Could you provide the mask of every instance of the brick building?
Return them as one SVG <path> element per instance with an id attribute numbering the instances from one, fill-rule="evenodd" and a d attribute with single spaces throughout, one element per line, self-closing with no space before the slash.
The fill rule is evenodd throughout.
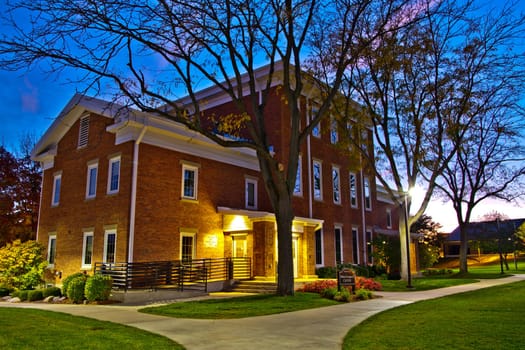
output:
<path id="1" fill-rule="evenodd" d="M 253 150 L 225 148 L 179 124 L 161 117 L 121 107 L 98 99 L 75 95 L 33 149 L 33 159 L 43 163 L 43 177 L 41 203 L 37 239 L 48 247 L 49 267 L 63 277 L 79 271 L 92 271 L 95 262 L 139 262 L 234 257 L 250 257 L 253 261 L 252 276 L 273 278 L 276 272 L 277 244 L 275 218 L 260 175 L 257 157 Z M 374 232 L 395 230 L 398 222 L 393 222 L 397 209 L 377 186 L 372 175 L 336 147 L 339 135 L 333 122 L 327 118 L 315 129 L 302 146 L 294 199 L 295 218 L 293 228 L 294 274 L 298 279 L 315 275 L 315 267 L 334 266 L 337 261 L 365 264 L 372 263 L 370 242 Z M 276 85 L 270 97 L 268 119 L 276 132 L 270 136 L 277 156 L 286 149 L 289 130 L 288 109 L 278 95 Z M 206 113 L 220 114 L 231 110 L 230 101 L 215 88 L 200 91 L 199 98 L 206 103 Z M 305 120 L 315 105 L 304 96 L 301 108 Z M 371 130 L 361 132 L 368 148 L 373 150 Z"/>

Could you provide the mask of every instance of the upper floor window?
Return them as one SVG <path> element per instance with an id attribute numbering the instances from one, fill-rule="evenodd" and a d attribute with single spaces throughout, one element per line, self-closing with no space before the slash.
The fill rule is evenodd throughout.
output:
<path id="1" fill-rule="evenodd" d="M 97 163 L 93 163 L 88 165 L 87 174 L 86 196 L 86 198 L 94 198 L 96 195 L 97 182 L 98 168 L 98 161 Z"/>
<path id="2" fill-rule="evenodd" d="M 330 140 L 332 144 L 337 144 L 338 140 L 338 129 L 337 120 L 332 116 L 330 120 L 331 124 L 330 133 Z"/>
<path id="3" fill-rule="evenodd" d="M 341 204 L 340 187 L 340 169 L 337 167 L 333 167 L 332 169 L 332 173 L 333 193 L 333 200 L 335 204 Z"/>
<path id="4" fill-rule="evenodd" d="M 257 180 L 252 178 L 246 178 L 245 181 L 245 204 L 246 208 L 251 209 L 257 209 Z"/>
<path id="5" fill-rule="evenodd" d="M 86 116 L 81 117 L 79 123 L 79 131 L 78 144 L 78 148 L 86 147 L 88 143 L 89 129 L 89 115 L 84 115 Z"/>
<path id="6" fill-rule="evenodd" d="M 364 190 L 363 188 L 364 194 L 365 207 L 367 210 L 371 210 L 371 205 L 372 207 L 371 200 L 371 194 L 370 183 L 368 178 L 364 178 L 364 185 L 363 183 Z"/>
<path id="7" fill-rule="evenodd" d="M 350 189 L 350 199 L 351 207 L 356 208 L 357 208 L 358 204 L 357 197 L 357 193 L 356 176 L 354 173 L 350 173 L 349 175 Z"/>
<path id="8" fill-rule="evenodd" d="M 313 189 L 314 199 L 318 200 L 322 200 L 322 166 L 321 162 L 317 161 L 313 161 Z"/>
<path id="9" fill-rule="evenodd" d="M 198 179 L 198 167 L 193 165 L 183 164 L 182 167 L 182 188 L 181 195 L 183 199 L 190 199 L 195 200 L 197 199 Z"/>
<path id="10" fill-rule="evenodd" d="M 120 175 L 120 168 L 121 160 L 120 155 L 116 157 L 110 158 L 109 163 L 108 189 L 108 194 L 116 193 L 119 191 Z"/>
<path id="11" fill-rule="evenodd" d="M 53 185 L 52 202 L 52 206 L 58 206 L 60 201 L 61 185 L 61 179 L 62 175 L 63 174 L 59 173 L 54 175 Z"/>
<path id="12" fill-rule="evenodd" d="M 321 123 L 319 122 L 312 130 L 312 135 L 315 137 L 320 138 L 321 136 Z M 310 120 L 311 122 L 314 118 L 315 119 L 319 112 L 319 109 L 316 107 L 312 107 L 310 113 Z"/>
<path id="13" fill-rule="evenodd" d="M 294 189 L 294 195 L 302 195 L 302 158 L 303 157 L 299 156 L 298 161 L 296 177 Z"/>
<path id="14" fill-rule="evenodd" d="M 83 243 L 82 268 L 91 268 L 92 266 L 93 241 L 93 232 L 91 231 L 86 231 L 88 232 L 84 232 Z"/>
<path id="15" fill-rule="evenodd" d="M 54 235 L 49 235 L 48 244 L 47 258 L 49 266 L 53 267 L 55 263 L 56 251 L 56 235 L 52 234 Z"/>

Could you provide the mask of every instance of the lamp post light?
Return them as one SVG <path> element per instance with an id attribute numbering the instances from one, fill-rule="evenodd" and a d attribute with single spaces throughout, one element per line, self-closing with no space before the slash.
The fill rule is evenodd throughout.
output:
<path id="1" fill-rule="evenodd" d="M 404 195 L 404 212 L 405 218 L 406 240 L 406 246 L 407 268 L 407 288 L 413 288 L 412 284 L 411 271 L 410 247 L 410 235 L 408 221 L 409 217 L 408 206 L 408 198 L 410 194 L 408 190 Z"/>

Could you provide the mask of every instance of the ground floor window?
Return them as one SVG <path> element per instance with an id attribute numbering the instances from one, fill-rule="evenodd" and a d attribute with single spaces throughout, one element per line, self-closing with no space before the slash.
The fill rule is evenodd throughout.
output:
<path id="1" fill-rule="evenodd" d="M 181 233 L 181 237 L 180 258 L 183 262 L 191 262 L 191 260 L 195 259 L 195 253 L 196 249 L 195 238 L 196 234 L 194 233 Z"/>
<path id="2" fill-rule="evenodd" d="M 335 227 L 334 231 L 335 251 L 336 264 L 342 263 L 343 261 L 342 239 L 342 228 L 340 227 Z"/>
<path id="3" fill-rule="evenodd" d="M 48 253 L 47 257 L 49 266 L 53 267 L 55 263 L 56 251 L 56 235 L 51 235 L 49 236 L 48 245 Z"/>
<path id="4" fill-rule="evenodd" d="M 82 266 L 84 269 L 93 267 L 92 266 L 92 262 L 93 242 L 93 232 L 84 232 L 83 245 Z"/>
<path id="5" fill-rule="evenodd" d="M 367 249 L 367 260 L 368 264 L 373 264 L 373 256 L 372 237 L 372 232 L 371 230 L 367 230 L 366 233 L 366 237 L 367 243 L 366 241 Z"/>
<path id="6" fill-rule="evenodd" d="M 358 229 L 356 228 L 352 228 L 352 247 L 353 263 L 358 265 L 359 261 L 358 242 Z"/>
<path id="7" fill-rule="evenodd" d="M 104 251 L 103 261 L 106 263 L 110 264 L 115 263 L 116 243 L 116 238 L 117 234 L 115 229 L 111 229 L 113 230 L 106 230 L 105 234 Z"/>
<path id="8" fill-rule="evenodd" d="M 323 265 L 323 253 L 322 234 L 322 230 L 320 229 L 316 231 L 315 232 L 315 253 L 316 265 Z"/>

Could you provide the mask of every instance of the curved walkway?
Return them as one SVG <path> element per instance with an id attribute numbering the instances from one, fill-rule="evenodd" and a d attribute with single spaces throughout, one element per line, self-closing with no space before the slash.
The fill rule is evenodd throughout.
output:
<path id="1" fill-rule="evenodd" d="M 525 275 L 516 275 L 500 279 L 486 280 L 476 283 L 418 292 L 376 292 L 381 297 L 371 300 L 287 313 L 232 320 L 210 320 L 180 319 L 146 314 L 136 311 L 143 306 L 108 305 L 89 306 L 64 304 L 24 303 L 15 304 L 0 303 L 0 306 L 35 308 L 61 312 L 124 324 L 166 336 L 190 350 L 195 349 L 268 349 L 275 348 L 298 349 L 341 349 L 343 339 L 349 329 L 376 313 L 409 303 L 524 280 Z"/>

